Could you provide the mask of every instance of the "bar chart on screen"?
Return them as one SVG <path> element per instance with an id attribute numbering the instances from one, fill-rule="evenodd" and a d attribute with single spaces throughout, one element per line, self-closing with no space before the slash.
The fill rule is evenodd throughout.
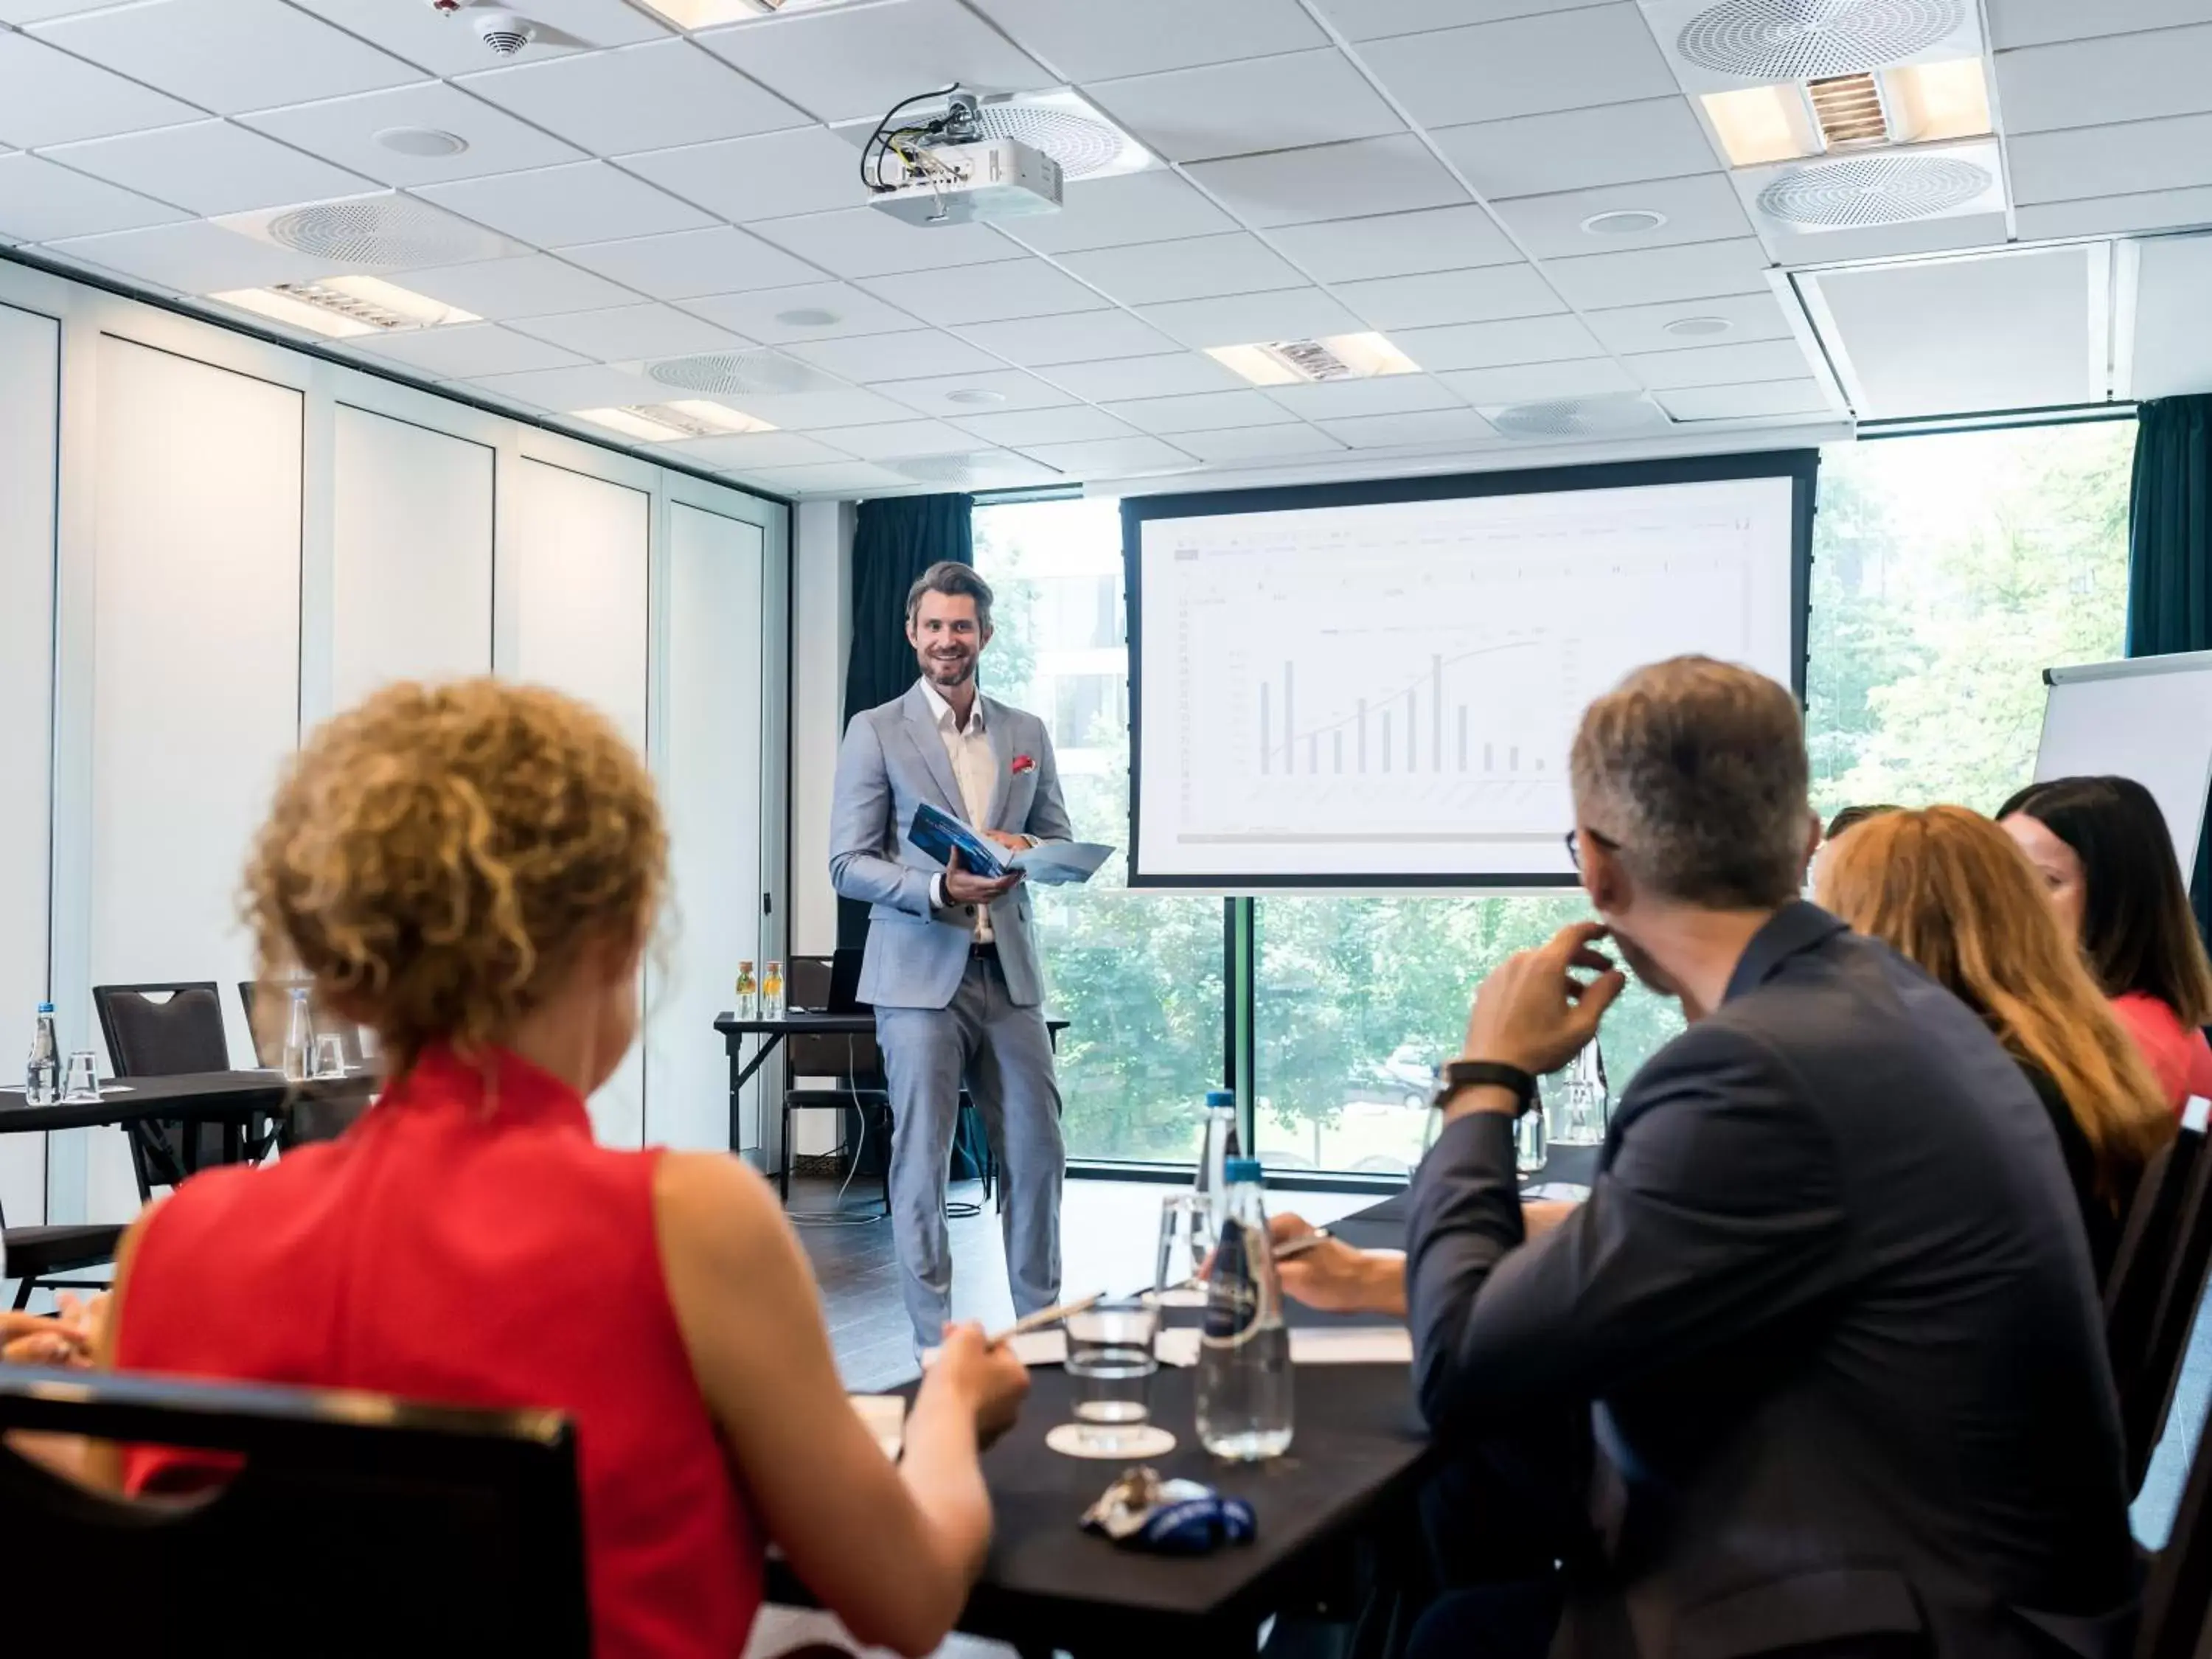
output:
<path id="1" fill-rule="evenodd" d="M 1789 675 L 1789 483 L 1765 479 L 1182 519 L 1144 526 L 1142 835 L 1152 868 L 1292 873 L 1567 873 L 1562 832 L 1572 823 L 1567 753 L 1583 707 L 1639 663 L 1694 651 Z"/>

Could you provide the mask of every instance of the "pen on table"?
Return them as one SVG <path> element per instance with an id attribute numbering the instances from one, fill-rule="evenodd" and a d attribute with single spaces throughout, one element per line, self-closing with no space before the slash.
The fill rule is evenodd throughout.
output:
<path id="1" fill-rule="evenodd" d="M 987 1346 L 995 1347 L 1016 1337 L 1048 1328 L 1093 1306 L 1103 1298 L 1103 1293 L 1095 1293 L 1036 1311 L 1023 1317 L 1004 1330 L 988 1338 Z"/>

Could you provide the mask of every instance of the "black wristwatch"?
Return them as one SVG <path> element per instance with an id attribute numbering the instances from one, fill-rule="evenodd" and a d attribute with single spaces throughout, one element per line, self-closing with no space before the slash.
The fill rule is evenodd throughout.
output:
<path id="1" fill-rule="evenodd" d="M 1445 1109 L 1461 1092 L 1475 1086 L 1498 1086 L 1510 1091 L 1516 1097 L 1516 1115 L 1528 1110 L 1536 1101 L 1538 1085 L 1536 1076 L 1521 1068 L 1500 1062 L 1455 1060 L 1442 1067 L 1439 1085 L 1431 1103 L 1436 1109 Z"/>

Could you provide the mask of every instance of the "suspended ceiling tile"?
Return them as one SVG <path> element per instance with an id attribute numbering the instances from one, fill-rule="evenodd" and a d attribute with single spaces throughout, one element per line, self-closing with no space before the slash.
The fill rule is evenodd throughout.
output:
<path id="1" fill-rule="evenodd" d="M 1236 229 L 1235 222 L 1178 175 L 1161 168 L 1104 178 L 1066 181 L 1060 211 L 1007 222 L 1005 233 L 1040 252 L 1056 254 L 1129 244 L 1194 237 Z"/>
<path id="2" fill-rule="evenodd" d="M 1360 55 L 1418 123 L 1434 128 L 1552 111 L 1586 108 L 1673 95 L 1678 86 L 1638 6 L 1620 3 L 1538 15 L 1379 40 L 1362 46 Z"/>
<path id="3" fill-rule="evenodd" d="M 1162 440 L 1144 435 L 1123 439 L 1062 444 L 1043 444 L 1024 447 L 1024 454 L 1067 476 L 1089 480 L 1191 470 L 1197 465 L 1193 457 Z"/>
<path id="4" fill-rule="evenodd" d="M 2109 125 L 2019 134 L 2007 146 L 2014 201 L 2022 205 L 2212 185 L 2212 114 L 2198 114 Z"/>
<path id="5" fill-rule="evenodd" d="M 1056 77 L 956 0 L 892 0 L 869 7 L 832 7 L 700 32 L 697 42 L 821 121 L 880 118 L 897 101 L 956 82 L 998 92 L 1052 87 Z"/>
<path id="6" fill-rule="evenodd" d="M 991 447 L 988 441 L 943 421 L 914 419 L 877 425 L 824 429 L 817 436 L 852 457 L 869 460 L 893 460 L 924 456 L 971 453 Z"/>
<path id="7" fill-rule="evenodd" d="M 844 496 L 880 489 L 913 487 L 916 480 L 884 467 L 856 460 L 828 465 L 790 467 L 763 467 L 739 476 L 772 494 L 804 497 Z"/>
<path id="8" fill-rule="evenodd" d="M 1334 291 L 1376 329 L 1386 331 L 1556 313 L 1566 309 L 1534 264 L 1524 264 L 1448 271 L 1338 283 Z"/>
<path id="9" fill-rule="evenodd" d="M 814 392 L 746 395 L 741 405 L 744 411 L 783 430 L 805 430 L 887 422 L 903 418 L 907 411 L 900 405 L 874 392 L 857 388 L 840 388 Z"/>
<path id="10" fill-rule="evenodd" d="M 2212 102 L 2212 22 L 2197 26 L 2098 38 L 1998 53 L 1994 60 L 2004 129 L 2008 135 L 2197 113 Z"/>
<path id="11" fill-rule="evenodd" d="M 55 243 L 52 251 L 173 291 L 198 295 L 289 282 L 301 282 L 363 268 L 313 258 L 250 238 L 203 219 L 82 237 Z"/>
<path id="12" fill-rule="evenodd" d="M 1198 163 L 1189 167 L 1190 177 L 1248 224 L 1260 228 L 1465 204 L 1468 191 L 1413 134 L 1400 133 L 1380 137 Z"/>
<path id="13" fill-rule="evenodd" d="M 1278 426 L 1177 433 L 1174 441 L 1177 447 L 1212 465 L 1328 453 L 1340 453 L 1346 446 L 1314 427 L 1297 421 Z"/>
<path id="14" fill-rule="evenodd" d="M 1054 407 L 1080 401 L 1056 384 L 1018 370 L 1004 370 L 923 377 L 877 383 L 871 388 L 912 410 L 937 418 L 950 419 L 984 413 Z"/>
<path id="15" fill-rule="evenodd" d="M 1431 374 L 1411 374 L 1271 387 L 1264 394 L 1296 416 L 1312 421 L 1409 413 L 1458 407 L 1462 400 L 1444 384 Z"/>
<path id="16" fill-rule="evenodd" d="M 641 237 L 708 227 L 717 222 L 708 215 L 604 161 L 588 161 L 416 188 L 416 194 L 526 242 L 546 248 Z"/>
<path id="17" fill-rule="evenodd" d="M 1765 276 L 1771 261 L 1759 241 L 1749 238 L 1670 247 L 1644 249 L 1547 261 L 1545 270 L 1569 303 L 1586 309 L 1768 291 Z"/>
<path id="18" fill-rule="evenodd" d="M 1607 350 L 1622 353 L 1659 351 L 1702 344 L 1790 338 L 1791 329 L 1788 316 L 1771 292 L 1701 301 L 1692 301 L 1585 312 L 1584 321 Z M 1700 331 L 1688 334 L 1669 332 L 1669 325 L 1687 324 Z"/>
<path id="19" fill-rule="evenodd" d="M 1399 348 L 1429 373 L 1551 361 L 1565 361 L 1603 356 L 1603 349 L 1585 325 L 1574 316 L 1552 316 L 1496 322 L 1456 325 L 1401 331 L 1392 337 Z"/>
<path id="20" fill-rule="evenodd" d="M 1807 379 L 1730 386 L 1727 386 L 1664 391 L 1657 394 L 1657 400 L 1673 419 L 1683 422 L 1751 419 L 1830 412 L 1831 406 L 1818 381 Z"/>
<path id="21" fill-rule="evenodd" d="M 1076 443 L 1136 436 L 1134 428 L 1095 407 L 1077 404 L 1056 408 L 1009 411 L 958 416 L 954 423 L 994 444 L 1029 450 L 1036 445 Z"/>
<path id="22" fill-rule="evenodd" d="M 1322 430 L 1353 448 L 1398 448 L 1486 442 L 1497 435 L 1486 422 L 1471 408 L 1457 407 L 1427 411 L 1335 420 L 1322 422 Z"/>
<path id="23" fill-rule="evenodd" d="M 68 53 L 27 34 L 0 33 L 0 143 L 22 148 L 40 147 L 191 121 L 201 115 L 198 109 Z"/>
<path id="24" fill-rule="evenodd" d="M 375 188 L 371 182 L 234 124 L 212 120 L 52 149 L 45 153 L 52 161 L 204 216 L 357 194 Z"/>
<path id="25" fill-rule="evenodd" d="M 1351 40 L 1362 41 L 1589 7 L 1603 0 L 1318 0 L 1320 10 Z"/>
<path id="26" fill-rule="evenodd" d="M 911 331 L 918 325 L 915 317 L 853 286 L 835 282 L 817 282 L 744 293 L 714 295 L 685 301 L 682 308 L 744 335 L 770 343 Z"/>
<path id="27" fill-rule="evenodd" d="M 864 279 L 858 285 L 933 324 L 945 325 L 1098 310 L 1110 303 L 1104 296 L 1042 259 L 1030 255 L 997 263 L 963 266 L 956 280 L 943 281 L 896 277 Z"/>
<path id="28" fill-rule="evenodd" d="M 57 241 L 161 224 L 185 218 L 181 211 L 103 180 L 82 174 L 36 156 L 19 154 L 0 156 L 0 233 L 22 242 Z"/>
<path id="29" fill-rule="evenodd" d="M 1048 378 L 1077 397 L 1099 402 L 1209 392 L 1244 387 L 1247 382 L 1209 357 L 1194 351 L 1126 359 L 1059 364 L 1042 371 Z"/>
<path id="30" fill-rule="evenodd" d="M 1358 139 L 1402 131 L 1404 125 L 1341 52 L 1326 50 L 1285 54 L 1091 84 L 1084 89 L 1101 108 L 1148 146 L 1174 161 L 1193 161 Z"/>
<path id="31" fill-rule="evenodd" d="M 1063 254 L 1059 258 L 1065 267 L 1121 304 L 1136 305 L 1309 286 L 1309 279 L 1256 237 L 1242 232 L 1172 241 L 1158 241 Z"/>
<path id="32" fill-rule="evenodd" d="M 422 80 L 420 70 L 278 0 L 149 0 L 146 3 L 60 19 L 33 27 L 37 38 L 211 112 L 227 114 L 337 96 Z"/>
<path id="33" fill-rule="evenodd" d="M 795 343 L 787 347 L 790 355 L 831 373 L 858 382 L 995 371 L 1006 366 L 996 356 L 952 335 L 930 328 L 890 333 Z"/>
<path id="34" fill-rule="evenodd" d="M 686 40 L 665 40 L 464 76 L 457 84 L 596 155 L 608 156 L 699 143 L 806 125 L 806 117 Z"/>
<path id="35" fill-rule="evenodd" d="M 1451 372 L 1441 377 L 1457 393 L 1469 402 L 1486 406 L 1601 396 L 1638 391 L 1636 379 L 1611 358 L 1525 364 Z"/>
<path id="36" fill-rule="evenodd" d="M 1200 348 L 1260 342 L 1298 339 L 1362 331 L 1360 320 L 1334 299 L 1316 288 L 1162 304 L 1142 308 L 1140 314 L 1152 325 L 1189 346 Z"/>
<path id="37" fill-rule="evenodd" d="M 1713 345 L 1634 355 L 1627 359 L 1627 367 L 1651 390 L 1667 390 L 1804 378 L 1810 371 L 1804 354 L 1793 338 Z"/>
<path id="38" fill-rule="evenodd" d="M 352 341 L 351 349 L 404 364 L 437 377 L 472 379 L 537 369 L 580 366 L 584 360 L 574 354 L 491 323 L 411 331 Z"/>
<path id="39" fill-rule="evenodd" d="M 433 74 L 450 76 L 488 67 L 499 61 L 479 36 L 465 13 L 441 14 L 427 3 L 394 4 L 389 0 L 294 0 L 305 9 Z M 531 61 L 663 38 L 668 31 L 623 0 L 517 0 L 513 7 L 539 26 L 539 35 L 525 49 Z"/>
<path id="40" fill-rule="evenodd" d="M 2200 228 L 2212 224 L 2212 186 L 2150 192 L 2087 200 L 2022 206 L 2014 213 L 2021 239 L 2027 240 L 2134 232 L 2151 232 Z"/>
<path id="41" fill-rule="evenodd" d="M 534 317 L 515 322 L 519 331 L 601 362 L 662 358 L 743 348 L 752 343 L 743 337 L 667 305 L 635 304 L 600 309 Z"/>
<path id="42" fill-rule="evenodd" d="M 830 210 L 854 205 L 865 200 L 854 147 L 837 134 L 817 125 L 778 132 L 623 156 L 622 167 L 734 223 Z"/>
<path id="43" fill-rule="evenodd" d="M 849 462 L 850 456 L 816 437 L 793 433 L 775 432 L 726 435 L 659 446 L 662 453 L 686 464 L 720 470 L 750 472 L 759 468 Z"/>
<path id="44" fill-rule="evenodd" d="M 2123 4 L 2095 5 L 2081 0 L 1988 0 L 1992 44 L 1998 51 L 2076 40 L 2123 31 L 2133 32 L 2194 24 L 2206 21 L 2203 0 L 2124 0 Z"/>
<path id="45" fill-rule="evenodd" d="M 537 254 L 398 273 L 392 279 L 402 285 L 491 320 L 520 319 L 636 306 L 640 295 L 550 255 Z"/>
<path id="46" fill-rule="evenodd" d="M 1089 82 L 1328 46 L 1328 38 L 1294 0 L 1210 0 L 1195 6 L 1188 0 L 1124 0 L 1108 7 L 1089 0 L 975 0 L 979 9 L 1061 76 L 1073 81 Z"/>
<path id="47" fill-rule="evenodd" d="M 386 185 L 410 186 L 552 165 L 582 159 L 582 152 L 505 112 L 441 82 L 422 83 L 309 104 L 264 111 L 243 118 L 245 125 Z M 416 156 L 394 151 L 378 138 L 407 128 L 447 134 L 463 142 L 466 148 L 448 156 Z"/>
<path id="48" fill-rule="evenodd" d="M 999 357 L 1024 368 L 1093 361 L 1109 356 L 1139 356 L 1175 351 L 1176 343 L 1127 311 L 1105 310 L 1069 314 L 965 325 L 960 331 L 964 338 Z"/>
<path id="49" fill-rule="evenodd" d="M 564 248 L 563 258 L 655 299 L 678 300 L 798 283 L 819 274 L 806 264 L 739 229 L 726 226 Z"/>
<path id="50" fill-rule="evenodd" d="M 1107 404 L 1109 412 L 1142 430 L 1157 434 L 1176 434 L 1190 431 L 1294 423 L 1298 417 L 1255 389 L 1133 400 Z"/>
<path id="51" fill-rule="evenodd" d="M 602 365 L 556 368 L 470 377 L 471 386 L 500 396 L 514 398 L 544 409 L 562 412 L 657 402 L 668 395 L 666 389 L 634 372 Z"/>
<path id="52" fill-rule="evenodd" d="M 1284 227 L 1268 232 L 1268 240 L 1316 281 L 1331 283 L 1521 262 L 1523 257 L 1483 207 L 1470 205 Z"/>
<path id="53" fill-rule="evenodd" d="M 944 267 L 1004 261 L 1019 253 L 1019 246 L 988 225 L 975 223 L 920 226 L 896 218 L 872 206 L 861 205 L 836 211 L 753 222 L 749 228 L 757 234 L 838 276 L 849 278 L 911 272 L 936 273 Z M 938 281 L 942 278 L 928 276 L 918 280 Z"/>
<path id="54" fill-rule="evenodd" d="M 1493 204 L 1500 218 L 1533 257 L 1541 259 L 1570 258 L 1582 255 L 1720 241 L 1747 236 L 1752 230 L 1735 188 L 1723 174 L 1712 174 L 1600 187 L 1553 195 L 1515 198 Z M 1608 228 L 1606 216 L 1628 213 L 1655 214 L 1663 221 L 1649 229 L 1624 234 Z"/>
<path id="55" fill-rule="evenodd" d="M 1713 172 L 1722 165 L 1686 98 L 1670 96 L 1592 108 L 1542 113 L 1438 130 L 1435 140 L 1477 191 L 1492 200 Z"/>

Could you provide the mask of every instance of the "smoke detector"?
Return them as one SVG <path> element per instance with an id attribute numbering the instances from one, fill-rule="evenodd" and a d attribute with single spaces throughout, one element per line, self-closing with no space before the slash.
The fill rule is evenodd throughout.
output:
<path id="1" fill-rule="evenodd" d="M 2002 179 L 1993 143 L 1972 145 L 1864 152 L 1830 160 L 1793 164 L 1738 174 L 1739 186 L 1763 228 L 1796 234 L 1873 228 L 2003 210 Z"/>
<path id="2" fill-rule="evenodd" d="M 1671 423 L 1664 410 L 1646 394 L 1638 393 L 1575 399 L 1555 399 L 1485 409 L 1479 411 L 1503 437 L 1525 441 L 1615 437 L 1662 429 Z"/>
<path id="3" fill-rule="evenodd" d="M 471 20 L 480 40 L 494 56 L 502 58 L 514 56 L 536 38 L 537 26 L 532 21 L 512 13 L 498 10 L 479 10 L 471 8 Z"/>
<path id="4" fill-rule="evenodd" d="M 688 391 L 721 395 L 755 395 L 842 389 L 844 383 L 805 362 L 773 350 L 754 349 L 699 355 L 654 362 L 645 372 L 659 383 Z"/>

